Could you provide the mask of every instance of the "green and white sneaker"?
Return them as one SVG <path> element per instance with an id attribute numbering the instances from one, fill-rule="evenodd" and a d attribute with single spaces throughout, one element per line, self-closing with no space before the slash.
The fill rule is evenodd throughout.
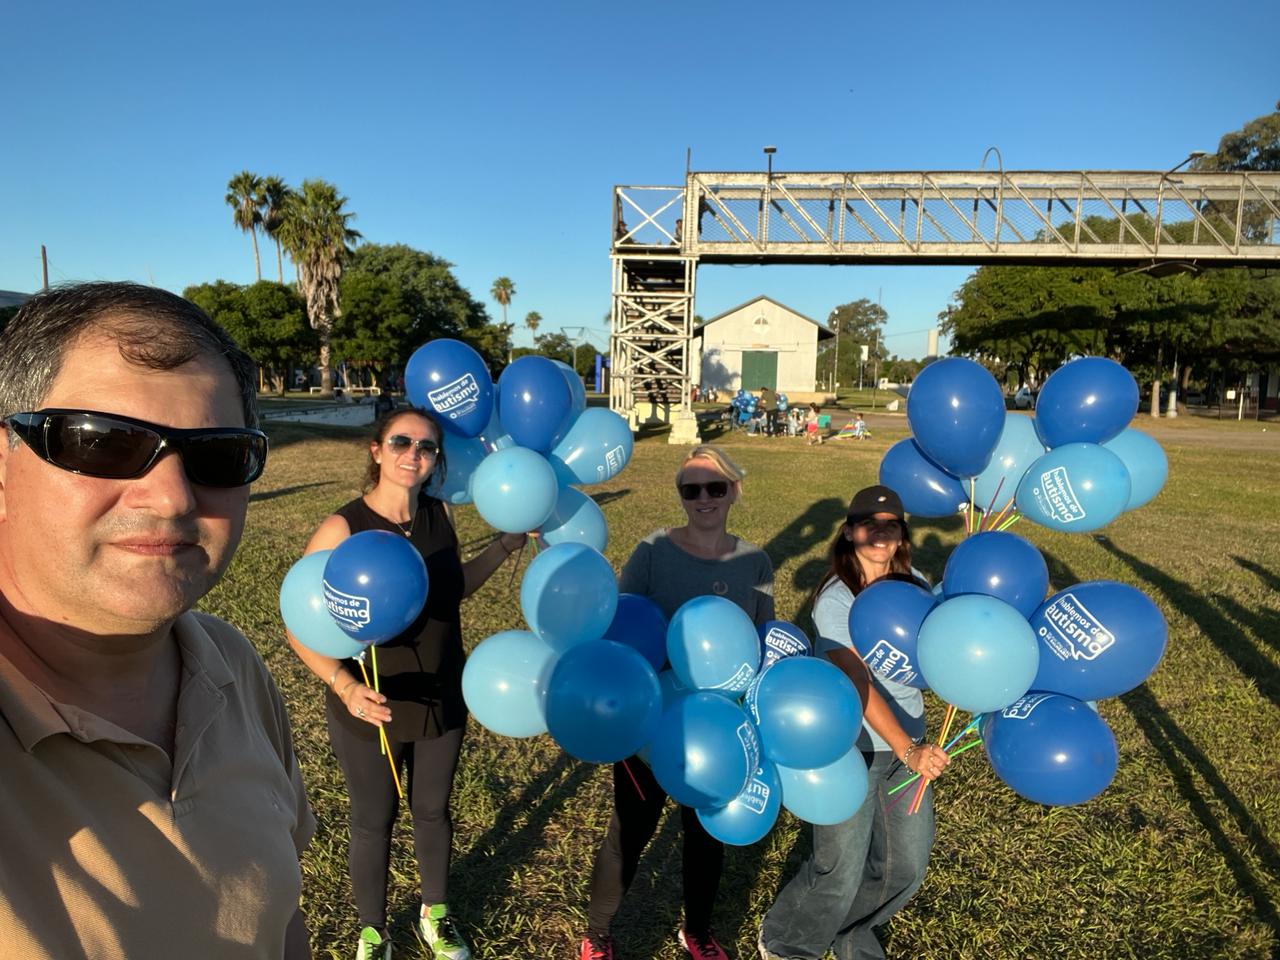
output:
<path id="1" fill-rule="evenodd" d="M 392 960 L 392 947 L 390 938 L 386 937 L 375 928 L 371 927 L 366 927 L 361 930 L 357 951 L 356 960 Z"/>
<path id="2" fill-rule="evenodd" d="M 436 904 L 429 908 L 424 905 L 420 915 L 420 932 L 425 942 L 432 949 L 435 960 L 471 960 L 471 953 L 465 940 L 448 913 L 447 904 Z"/>

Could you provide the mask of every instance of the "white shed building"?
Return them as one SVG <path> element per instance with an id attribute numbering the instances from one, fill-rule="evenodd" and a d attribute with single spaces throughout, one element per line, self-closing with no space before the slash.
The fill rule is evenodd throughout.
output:
<path id="1" fill-rule="evenodd" d="M 741 387 L 753 392 L 763 386 L 786 394 L 807 394 L 815 391 L 818 341 L 834 337 L 834 333 L 810 318 L 765 296 L 760 296 L 706 321 L 693 331 L 698 352 L 701 387 L 733 392 Z"/>

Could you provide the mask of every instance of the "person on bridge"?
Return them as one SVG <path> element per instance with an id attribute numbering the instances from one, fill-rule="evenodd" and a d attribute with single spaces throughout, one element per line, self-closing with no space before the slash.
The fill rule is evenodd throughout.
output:
<path id="1" fill-rule="evenodd" d="M 645 596 L 654 602 L 668 619 L 687 601 L 704 594 L 726 597 L 745 611 L 758 626 L 774 618 L 773 571 L 769 557 L 760 548 L 726 532 L 729 512 L 740 496 L 744 472 L 717 447 L 703 444 L 690 451 L 675 476 L 675 486 L 686 517 L 685 525 L 657 530 L 638 543 L 619 576 L 619 591 Z M 645 762 L 634 756 L 614 765 L 614 813 L 593 869 L 587 933 L 581 943 L 579 960 L 614 960 L 614 941 L 610 934 L 611 923 L 661 817 L 667 797 Z M 711 933 L 711 918 L 723 867 L 723 844 L 709 835 L 692 807 L 679 807 L 683 832 L 683 887 L 685 918 L 677 939 L 694 960 L 730 960 Z"/>

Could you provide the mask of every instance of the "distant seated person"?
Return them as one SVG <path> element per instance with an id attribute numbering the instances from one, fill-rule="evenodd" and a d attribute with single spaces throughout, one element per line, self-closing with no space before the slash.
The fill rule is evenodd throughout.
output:
<path id="1" fill-rule="evenodd" d="M 395 408 L 395 402 L 385 388 L 375 398 L 374 405 L 375 417 L 379 417 L 391 411 Z"/>
<path id="2" fill-rule="evenodd" d="M 865 421 L 862 414 L 857 412 L 853 424 L 853 437 L 859 440 L 868 439 L 870 435 L 867 429 Z"/>

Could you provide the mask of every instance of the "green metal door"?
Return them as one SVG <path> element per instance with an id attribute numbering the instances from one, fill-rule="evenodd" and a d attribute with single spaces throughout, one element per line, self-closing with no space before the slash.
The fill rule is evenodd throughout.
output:
<path id="1" fill-rule="evenodd" d="M 777 353 L 773 351 L 744 351 L 742 355 L 742 387 L 749 391 L 754 391 L 762 387 L 766 387 L 775 392 L 777 388 Z"/>

